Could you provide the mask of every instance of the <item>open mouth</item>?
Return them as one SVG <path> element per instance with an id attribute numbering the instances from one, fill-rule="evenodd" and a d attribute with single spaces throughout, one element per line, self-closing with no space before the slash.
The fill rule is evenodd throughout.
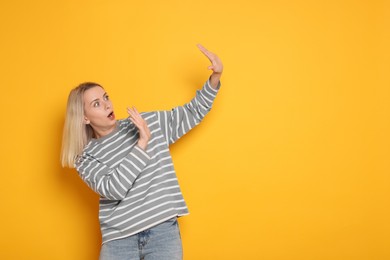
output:
<path id="1" fill-rule="evenodd" d="M 113 111 L 112 111 L 107 117 L 111 119 L 115 119 L 115 115 Z"/>

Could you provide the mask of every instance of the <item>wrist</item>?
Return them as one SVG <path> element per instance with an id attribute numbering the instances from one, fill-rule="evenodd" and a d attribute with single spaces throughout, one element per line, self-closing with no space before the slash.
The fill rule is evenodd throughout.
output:
<path id="1" fill-rule="evenodd" d="M 139 147 L 143 150 L 146 151 L 147 146 L 147 142 L 144 142 L 140 141 L 137 143 L 138 147 Z"/>
<path id="2" fill-rule="evenodd" d="M 215 89 L 217 88 L 219 82 L 222 75 L 222 73 L 215 73 L 214 71 L 210 77 L 210 79 L 209 79 L 211 87 Z"/>

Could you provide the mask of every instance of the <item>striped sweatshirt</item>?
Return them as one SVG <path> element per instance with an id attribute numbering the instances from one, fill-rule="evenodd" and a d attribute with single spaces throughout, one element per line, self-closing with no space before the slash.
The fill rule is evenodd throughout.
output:
<path id="1" fill-rule="evenodd" d="M 173 143 L 199 123 L 210 110 L 220 85 L 214 90 L 208 80 L 201 90 L 197 90 L 196 95 L 189 103 L 176 107 L 170 111 L 157 111 L 140 113 L 148 125 L 151 135 L 146 151 L 136 146 L 139 138 L 139 131 L 129 119 L 118 120 L 116 129 L 109 134 L 98 139 L 93 139 L 87 144 L 82 153 L 75 162 L 75 167 L 83 181 L 92 189 L 100 195 L 99 218 L 102 237 L 102 243 L 130 236 L 145 230 L 176 216 L 182 216 L 188 214 L 188 210 L 180 189 L 169 150 L 169 145 Z"/>

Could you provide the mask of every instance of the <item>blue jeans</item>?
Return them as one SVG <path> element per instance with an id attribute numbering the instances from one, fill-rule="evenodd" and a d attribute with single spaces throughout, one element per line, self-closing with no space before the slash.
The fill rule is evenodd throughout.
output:
<path id="1" fill-rule="evenodd" d="M 182 260 L 182 245 L 178 223 L 176 217 L 151 228 L 129 237 L 121 239 L 110 241 L 103 244 L 100 253 L 100 260 L 138 260 L 142 259 L 147 260 Z"/>

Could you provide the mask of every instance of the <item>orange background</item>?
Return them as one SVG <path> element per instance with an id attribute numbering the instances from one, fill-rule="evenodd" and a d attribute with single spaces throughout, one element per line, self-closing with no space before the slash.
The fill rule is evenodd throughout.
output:
<path id="1" fill-rule="evenodd" d="M 212 111 L 202 124 L 173 146 L 171 150 L 181 186 L 191 214 L 180 219 L 185 260 L 206 259 L 323 260 L 390 260 L 390 137 L 390 79 L 390 1 L 311 1 L 307 0 L 291 1 L 204 1 L 102 1 L 57 1 L 39 0 L 34 1 L 2 1 L 0 5 L 1 43 L 0 53 L 2 118 L 0 132 L 2 174 L 0 183 L 1 209 L 0 259 L 98 259 L 101 241 L 98 220 L 98 196 L 88 189 L 74 170 L 60 168 L 59 157 L 67 94 L 82 81 L 97 81 L 108 90 L 118 117 L 126 117 L 126 106 L 135 105 L 142 111 L 169 109 L 188 101 L 209 76 L 208 61 L 195 47 L 200 42 L 220 56 L 225 66 L 221 89 Z"/>

